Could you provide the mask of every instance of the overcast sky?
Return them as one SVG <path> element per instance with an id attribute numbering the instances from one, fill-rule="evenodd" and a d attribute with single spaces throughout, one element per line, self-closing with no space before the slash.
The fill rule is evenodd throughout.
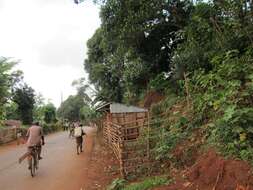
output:
<path id="1" fill-rule="evenodd" d="M 61 91 L 63 94 L 63 98 L 66 99 L 71 94 L 76 92 L 71 86 L 72 81 L 81 77 L 88 77 L 83 68 L 83 62 L 86 56 L 87 49 L 86 44 L 87 40 L 91 37 L 100 24 L 99 15 L 99 7 L 95 6 L 91 0 L 87 0 L 79 5 L 74 4 L 74 0 L 0 0 L 0 21 L 1 25 L 0 36 L 0 56 L 11 57 L 21 60 L 17 67 L 24 72 L 25 80 L 38 93 L 40 92 L 45 98 L 50 100 L 58 107 L 61 100 Z"/>

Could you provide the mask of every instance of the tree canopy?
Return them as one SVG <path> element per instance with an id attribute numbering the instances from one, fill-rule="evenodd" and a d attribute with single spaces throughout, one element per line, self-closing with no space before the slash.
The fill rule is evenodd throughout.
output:
<path id="1" fill-rule="evenodd" d="M 6 116 L 6 107 L 8 103 L 11 99 L 11 96 L 14 89 L 23 77 L 22 72 L 23 71 L 13 71 L 13 67 L 18 63 L 16 62 L 4 57 L 0 57 L 0 120 L 4 119 Z"/>
<path id="2" fill-rule="evenodd" d="M 15 89 L 13 97 L 13 101 L 17 104 L 17 110 L 21 120 L 22 120 L 24 124 L 31 124 L 33 121 L 33 112 L 35 100 L 35 97 L 34 90 L 26 84 L 23 84 L 25 85 L 20 87 L 20 88 Z"/>
<path id="3" fill-rule="evenodd" d="M 43 107 L 44 117 L 44 121 L 47 123 L 54 123 L 56 120 L 56 107 L 51 103 L 48 104 Z"/>
<path id="4" fill-rule="evenodd" d="M 4 57 L 0 57 L 0 122 L 5 119 L 10 119 L 21 120 L 25 125 L 30 124 L 35 120 L 38 121 L 43 121 L 44 119 L 48 122 L 56 121 L 56 115 L 55 113 L 56 109 L 52 103 L 45 105 L 44 99 L 41 94 L 37 95 L 35 91 L 29 86 L 25 82 L 23 78 L 23 72 L 20 70 L 15 70 L 15 65 L 19 63 L 13 60 Z"/>
<path id="5" fill-rule="evenodd" d="M 90 87 L 89 85 L 84 82 L 86 82 L 84 78 L 82 78 L 77 80 L 73 81 L 72 86 L 76 88 L 76 93 L 75 95 L 71 95 L 64 101 L 62 103 L 58 109 L 57 112 L 58 116 L 63 119 L 66 119 L 72 122 L 74 121 L 87 120 L 88 116 L 91 111 L 91 108 L 90 108 L 92 100 L 88 94 L 87 93 Z"/>
<path id="6" fill-rule="evenodd" d="M 87 43 L 88 49 L 88 57 L 85 61 L 84 68 L 89 74 L 89 81 L 97 88 L 97 100 L 108 101 L 139 103 L 150 90 L 161 91 L 168 98 L 160 106 L 165 113 L 171 112 L 171 103 L 175 99 L 179 102 L 184 102 L 187 98 L 187 103 L 192 115 L 189 119 L 188 127 L 198 127 L 204 131 L 209 143 L 211 142 L 228 154 L 236 155 L 245 160 L 252 160 L 253 156 L 252 139 L 253 135 L 252 122 L 253 112 L 252 108 L 253 70 L 252 62 L 253 58 L 253 1 L 249 0 L 237 1 L 228 0 L 218 1 L 156 0 L 106 0 L 101 2 L 101 26 Z M 170 127 L 182 125 L 181 119 L 171 123 L 164 123 L 171 135 L 165 144 L 161 143 L 159 150 L 163 150 L 165 147 L 172 150 L 171 143 L 172 139 L 190 131 L 177 128 L 175 133 Z"/>
<path id="7" fill-rule="evenodd" d="M 163 72 L 169 72 L 171 69 L 170 65 L 172 61 L 173 51 L 182 41 L 180 32 L 185 26 L 188 21 L 189 16 L 192 9 L 192 3 L 186 0 L 182 1 L 150 0 L 146 1 L 142 0 L 138 1 L 132 0 L 123 1 L 107 0 L 101 7 L 100 17 L 102 22 L 101 26 L 87 43 L 88 47 L 88 57 L 85 61 L 85 68 L 88 72 L 91 83 L 95 85 L 98 90 L 98 95 L 101 100 L 121 102 L 132 97 L 138 96 L 142 90 L 146 88 L 150 80 L 154 79 L 157 75 Z"/>

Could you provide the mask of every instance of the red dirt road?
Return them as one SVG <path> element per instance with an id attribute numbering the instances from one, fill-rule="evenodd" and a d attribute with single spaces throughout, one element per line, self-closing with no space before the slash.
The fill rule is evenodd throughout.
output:
<path id="1" fill-rule="evenodd" d="M 75 146 L 75 139 L 68 139 L 68 134 L 65 132 L 60 132 L 46 137 L 46 144 L 43 148 L 42 156 L 43 158 L 40 163 L 39 169 L 36 176 L 32 178 L 27 168 L 27 162 L 25 161 L 19 165 L 17 162 L 18 158 L 25 150 L 25 145 L 19 146 L 14 145 L 0 146 L 0 190 L 34 190 L 32 189 L 40 190 L 81 190 L 104 189 L 105 184 L 109 184 L 110 178 L 103 178 L 103 176 L 109 176 L 102 172 L 104 172 L 106 165 L 93 156 L 97 154 L 94 150 L 97 146 L 95 142 L 95 130 L 91 128 L 86 128 L 87 138 L 85 138 L 84 147 L 84 152 L 79 155 L 76 155 Z M 101 185 L 101 180 L 103 181 Z"/>

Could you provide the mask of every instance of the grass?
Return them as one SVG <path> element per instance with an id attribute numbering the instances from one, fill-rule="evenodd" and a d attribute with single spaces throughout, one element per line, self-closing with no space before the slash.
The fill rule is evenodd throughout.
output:
<path id="1" fill-rule="evenodd" d="M 161 176 L 157 176 L 155 177 L 151 177 L 147 178 L 142 181 L 137 183 L 133 183 L 129 185 L 128 185 L 122 190 L 148 190 L 153 188 L 156 187 L 167 184 L 171 183 L 173 181 L 170 179 L 167 178 L 169 177 Z"/>
<path id="2" fill-rule="evenodd" d="M 149 177 L 142 180 L 142 181 L 129 184 L 127 184 L 127 181 L 122 179 L 115 179 L 107 189 L 108 190 L 149 190 L 155 187 L 157 187 L 163 185 L 167 185 L 171 183 L 172 181 L 172 179 L 168 179 L 168 177 L 166 176 L 157 176 L 153 177 Z"/>

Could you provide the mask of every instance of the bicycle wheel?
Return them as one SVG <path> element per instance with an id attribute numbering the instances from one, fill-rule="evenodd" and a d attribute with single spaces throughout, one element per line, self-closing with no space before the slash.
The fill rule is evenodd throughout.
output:
<path id="1" fill-rule="evenodd" d="M 39 160 L 37 150 L 36 153 L 34 157 L 35 161 L 34 163 L 35 169 L 36 170 L 38 170 L 39 164 Z"/>
<path id="2" fill-rule="evenodd" d="M 29 161 L 29 167 L 31 174 L 32 177 L 36 176 L 35 175 L 36 168 L 35 165 L 36 167 L 35 163 L 36 165 L 35 160 L 33 155 L 32 155 Z"/>

